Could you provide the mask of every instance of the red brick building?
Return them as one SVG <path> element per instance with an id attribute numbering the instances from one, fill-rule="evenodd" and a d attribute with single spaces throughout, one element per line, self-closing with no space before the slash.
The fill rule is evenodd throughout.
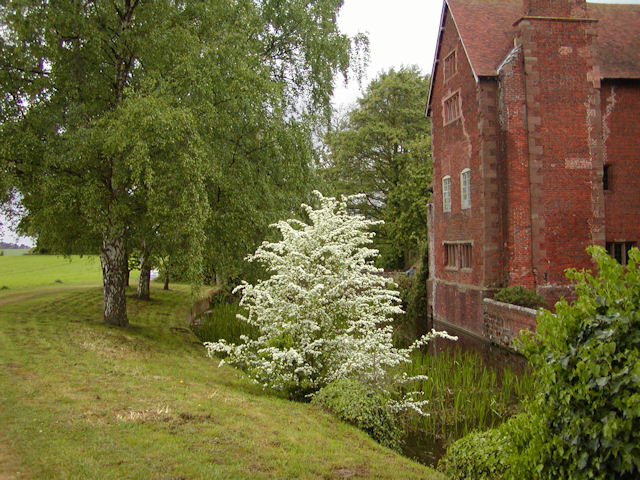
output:
<path id="1" fill-rule="evenodd" d="M 517 284 L 535 289 L 552 303 L 569 291 L 564 269 L 593 267 L 584 249 L 591 244 L 603 245 L 624 263 L 627 249 L 640 242 L 640 5 L 587 4 L 584 0 L 445 0 L 427 110 L 432 122 L 434 177 L 434 191 L 430 207 L 430 260 L 429 300 L 434 318 L 480 334 L 482 330 L 482 302 L 500 287 Z"/>

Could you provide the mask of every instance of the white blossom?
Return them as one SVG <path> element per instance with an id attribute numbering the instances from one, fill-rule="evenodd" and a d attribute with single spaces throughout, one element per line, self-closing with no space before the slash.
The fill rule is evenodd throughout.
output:
<path id="1" fill-rule="evenodd" d="M 223 340 L 205 345 L 210 355 L 222 353 L 227 363 L 240 367 L 256 382 L 266 387 L 283 391 L 292 396 L 303 396 L 318 390 L 331 381 L 342 378 L 356 378 L 362 381 L 379 385 L 388 380 L 390 370 L 410 362 L 410 352 L 436 337 L 454 338 L 443 332 L 432 331 L 415 342 L 410 348 L 400 349 L 393 347 L 393 316 L 402 313 L 399 294 L 372 263 L 378 251 L 367 247 L 372 241 L 371 227 L 379 223 L 348 212 L 348 202 L 358 199 L 350 196 L 339 200 L 322 196 L 317 192 L 320 208 L 303 205 L 310 223 L 293 220 L 281 221 L 275 224 L 283 238 L 277 242 L 264 242 L 247 260 L 261 263 L 270 274 L 269 278 L 254 285 L 244 282 L 233 291 L 242 293 L 241 305 L 248 313 L 238 317 L 255 327 L 260 334 L 256 339 L 243 338 L 241 345 L 232 345 Z M 427 403 L 408 394 L 403 401 L 394 403 L 392 408 L 420 410 Z M 422 377 L 408 378 L 405 376 L 397 381 L 418 380 Z"/>

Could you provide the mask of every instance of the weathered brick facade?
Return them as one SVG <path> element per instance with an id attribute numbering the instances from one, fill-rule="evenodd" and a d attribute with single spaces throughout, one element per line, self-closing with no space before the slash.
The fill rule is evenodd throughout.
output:
<path id="1" fill-rule="evenodd" d="M 432 203 L 429 208 L 431 261 L 428 291 L 433 317 L 482 335 L 483 298 L 491 297 L 497 288 L 515 284 L 533 288 L 552 302 L 571 292 L 564 273 L 567 268 L 592 268 L 592 263 L 585 251 L 586 246 L 622 244 L 621 250 L 640 240 L 640 31 L 640 5 L 593 5 L 581 0 L 445 0 L 428 108 L 432 121 L 434 176 Z M 468 170 L 471 180 L 470 205 L 461 198 L 465 190 L 461 174 Z M 606 165 L 608 189 L 602 184 Z"/>
<path id="2" fill-rule="evenodd" d="M 514 348 L 513 340 L 518 337 L 521 331 L 526 330 L 533 331 L 536 327 L 536 322 L 537 314 L 536 310 L 528 308 L 500 302 L 487 298 L 483 300 L 483 336 L 493 343 L 509 348 Z"/>

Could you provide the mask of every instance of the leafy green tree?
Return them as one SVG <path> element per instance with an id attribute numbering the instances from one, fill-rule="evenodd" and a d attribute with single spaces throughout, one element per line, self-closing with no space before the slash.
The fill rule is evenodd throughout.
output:
<path id="1" fill-rule="evenodd" d="M 421 244 L 426 241 L 427 228 L 426 209 L 432 172 L 430 152 L 430 125 L 425 113 L 424 102 L 428 91 L 429 79 L 421 74 L 417 67 L 405 67 L 396 71 L 392 69 L 382 74 L 370 83 L 364 95 L 336 128 L 328 132 L 325 139 L 329 149 L 325 174 L 333 194 L 345 194 L 363 193 L 366 199 L 358 208 L 365 216 L 386 222 L 379 228 L 375 246 L 380 250 L 382 266 L 386 268 L 401 268 L 418 257 Z"/>
<path id="2" fill-rule="evenodd" d="M 206 247 L 212 249 L 219 265 L 229 265 L 246 253 L 232 241 L 249 237 L 271 217 L 250 216 L 258 211 L 262 194 L 271 211 L 289 207 L 282 199 L 300 189 L 308 169 L 309 140 L 303 136 L 307 115 L 327 114 L 335 71 L 347 71 L 350 41 L 336 30 L 335 19 L 342 0 L 197 0 L 186 2 L 167 0 L 115 0 L 111 2 L 66 0 L 5 0 L 0 3 L 0 91 L 0 168 L 3 175 L 2 192 L 15 185 L 21 191 L 28 214 L 22 228 L 54 251 L 100 251 L 104 285 L 104 320 L 113 325 L 128 325 L 124 292 L 127 267 L 127 251 L 168 251 L 179 245 L 189 279 L 199 280 Z"/>

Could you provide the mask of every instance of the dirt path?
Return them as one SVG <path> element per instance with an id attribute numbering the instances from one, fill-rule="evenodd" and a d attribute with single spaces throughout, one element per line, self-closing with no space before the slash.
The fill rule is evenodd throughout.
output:
<path id="1" fill-rule="evenodd" d="M 0 306 L 16 303 L 23 301 L 55 294 L 67 291 L 77 290 L 98 287 L 98 285 L 73 285 L 61 287 L 45 288 L 36 289 L 32 291 L 22 292 L 15 295 L 2 298 L 0 298 Z M 0 480 L 2 480 L 1 476 Z"/>

